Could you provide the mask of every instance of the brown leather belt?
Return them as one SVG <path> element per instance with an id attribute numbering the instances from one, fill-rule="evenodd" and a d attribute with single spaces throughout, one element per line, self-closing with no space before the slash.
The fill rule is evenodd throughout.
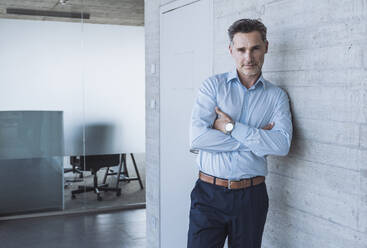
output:
<path id="1" fill-rule="evenodd" d="M 204 172 L 199 172 L 199 179 L 203 181 L 212 184 L 225 187 L 229 189 L 240 189 L 249 187 L 253 185 L 257 185 L 262 183 L 266 180 L 264 176 L 259 176 L 247 179 L 244 179 L 236 181 L 218 178 L 202 173 Z"/>

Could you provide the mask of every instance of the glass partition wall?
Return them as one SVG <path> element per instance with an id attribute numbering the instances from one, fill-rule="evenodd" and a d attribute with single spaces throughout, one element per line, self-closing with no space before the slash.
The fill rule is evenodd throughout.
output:
<path id="1" fill-rule="evenodd" d="M 121 10 L 108 1 L 60 1 L 9 1 L 0 4 L 0 8 L 4 10 L 0 15 L 0 64 L 2 79 L 0 94 L 0 218 L 5 219 L 10 216 L 28 214 L 56 214 L 80 211 L 114 209 L 133 204 L 140 206 L 145 205 L 145 147 L 144 30 L 141 22 L 131 25 L 131 20 L 119 20 Z"/>

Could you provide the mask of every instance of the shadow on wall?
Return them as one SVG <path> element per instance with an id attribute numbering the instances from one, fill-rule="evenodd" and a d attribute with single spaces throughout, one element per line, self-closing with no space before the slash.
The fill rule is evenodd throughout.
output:
<path id="1" fill-rule="evenodd" d="M 75 136 L 74 135 L 73 143 L 76 150 L 70 155 L 83 155 L 85 151 L 85 154 L 86 155 L 111 154 L 116 150 L 114 146 L 117 138 L 122 138 L 116 136 L 116 130 L 115 126 L 109 123 L 93 123 L 95 124 L 90 124 L 83 126 L 79 126 Z M 84 149 L 84 142 L 83 137 L 85 137 L 85 150 Z"/>
<path id="2" fill-rule="evenodd" d="M 291 146 L 289 151 L 289 155 L 284 157 L 270 156 L 269 170 L 274 171 L 276 175 L 269 174 L 271 193 L 270 197 L 272 202 L 270 209 L 271 213 L 269 221 L 274 222 L 271 226 L 270 232 L 278 233 L 277 240 L 285 247 L 291 247 L 295 244 L 292 236 L 291 238 L 287 232 L 280 232 L 273 230 L 280 218 L 282 222 L 289 226 L 292 221 L 291 213 L 288 212 L 286 206 L 290 204 L 292 205 L 291 201 L 292 187 L 290 180 L 282 180 L 277 174 L 287 175 L 292 174 L 290 170 L 292 170 L 292 164 L 288 156 L 292 157 L 295 152 L 297 145 L 297 114 L 294 113 L 293 101 L 292 97 L 289 93 L 287 87 L 289 79 L 282 69 L 289 67 L 289 53 L 285 52 L 282 52 L 294 46 L 291 39 L 284 38 L 281 43 L 277 45 L 276 50 L 277 48 L 276 58 L 268 57 L 265 61 L 268 63 L 276 63 L 276 68 L 280 71 L 275 74 L 271 73 L 276 77 L 274 79 L 270 77 L 269 80 L 276 83 L 281 88 L 285 91 L 289 99 L 290 109 L 292 117 L 293 132 Z M 270 51 L 273 47 L 269 47 Z M 270 45 L 271 43 L 271 37 L 270 39 Z M 271 65 L 272 68 L 275 65 Z"/>

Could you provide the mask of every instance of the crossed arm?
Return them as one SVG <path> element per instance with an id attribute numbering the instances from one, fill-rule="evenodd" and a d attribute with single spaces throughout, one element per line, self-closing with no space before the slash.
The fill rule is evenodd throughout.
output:
<path id="1" fill-rule="evenodd" d="M 292 136 L 292 129 L 291 116 L 289 108 L 289 101 L 287 95 L 284 93 L 276 107 L 272 122 L 264 127 L 260 128 L 252 127 L 244 123 L 236 122 L 231 135 L 225 134 L 224 125 L 229 122 L 233 122 L 232 118 L 227 114 L 221 111 L 217 106 L 216 99 L 216 90 L 212 82 L 206 80 L 200 89 L 192 112 L 190 137 L 191 149 L 201 150 L 211 152 L 251 151 L 258 156 L 273 155 L 283 156 L 288 154 Z"/>

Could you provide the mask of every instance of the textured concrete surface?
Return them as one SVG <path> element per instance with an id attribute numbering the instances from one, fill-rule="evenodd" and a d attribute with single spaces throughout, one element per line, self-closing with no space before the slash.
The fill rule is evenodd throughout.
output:
<path id="1" fill-rule="evenodd" d="M 232 68 L 232 63 L 227 51 L 226 28 L 235 20 L 241 18 L 260 18 L 268 28 L 269 52 L 263 69 L 265 77 L 287 91 L 291 100 L 294 128 L 294 138 L 291 150 L 287 157 L 268 157 L 270 171 L 267 181 L 270 200 L 270 209 L 265 231 L 263 247 L 367 247 L 367 203 L 366 198 L 367 172 L 366 128 L 367 116 L 367 67 L 365 50 L 367 46 L 367 0 L 330 2 L 326 1 L 248 1 L 244 2 L 239 0 L 224 1 L 214 0 L 215 13 L 214 64 L 217 73 Z"/>
<path id="2" fill-rule="evenodd" d="M 147 247 L 154 248 L 160 247 L 159 233 L 160 227 L 160 211 L 159 207 L 160 201 L 160 175 L 159 164 L 160 160 L 159 156 L 160 146 L 159 123 L 160 119 L 159 112 L 159 84 L 159 66 L 160 56 L 159 58 L 160 46 L 159 42 L 160 18 L 159 9 L 160 5 L 159 0 L 145 0 L 145 8 L 148 10 L 145 14 L 145 39 L 146 49 L 145 54 L 146 62 L 145 66 L 146 70 L 146 175 L 146 205 L 147 227 Z"/>

